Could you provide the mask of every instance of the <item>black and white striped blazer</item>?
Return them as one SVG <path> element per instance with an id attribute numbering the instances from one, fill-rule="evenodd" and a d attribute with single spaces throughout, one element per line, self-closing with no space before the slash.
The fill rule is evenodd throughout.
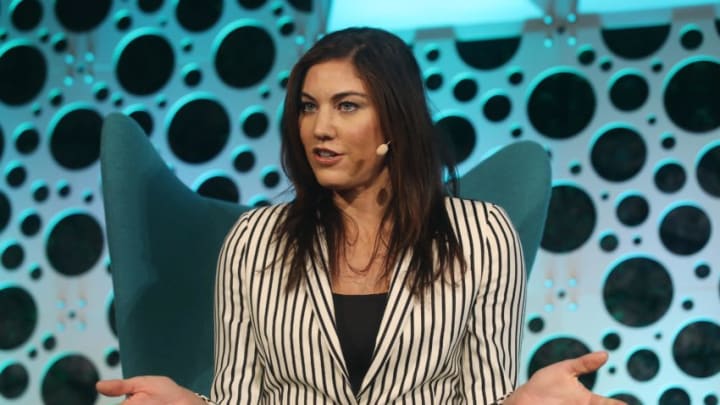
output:
<path id="1" fill-rule="evenodd" d="M 326 246 L 319 246 L 325 261 L 308 264 L 307 276 L 299 288 L 286 293 L 284 274 L 288 261 L 271 241 L 285 206 L 262 207 L 243 214 L 226 238 L 218 262 L 215 305 L 215 375 L 210 399 L 217 404 L 432 404 L 490 404 L 502 401 L 516 386 L 519 345 L 524 308 L 526 274 L 519 240 L 506 214 L 496 205 L 448 197 L 446 207 L 468 264 L 468 271 L 454 284 L 438 281 L 421 299 L 411 294 L 404 281 L 411 252 L 405 254 L 394 271 L 371 363 L 357 396 L 353 394 L 336 330 L 332 294 L 327 268 Z"/>

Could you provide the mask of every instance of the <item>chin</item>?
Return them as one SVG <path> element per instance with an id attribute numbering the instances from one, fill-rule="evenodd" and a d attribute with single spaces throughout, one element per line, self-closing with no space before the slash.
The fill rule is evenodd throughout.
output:
<path id="1" fill-rule="evenodd" d="M 317 182 L 324 188 L 331 191 L 336 192 L 341 192 L 351 190 L 357 186 L 356 184 L 343 181 L 337 181 L 321 180 Z"/>
<path id="2" fill-rule="evenodd" d="M 346 176 L 339 176 L 335 173 L 326 173 L 315 173 L 315 177 L 317 182 L 323 187 L 331 189 L 341 188 L 345 185 L 350 184 Z"/>
<path id="3" fill-rule="evenodd" d="M 319 181 L 319 184 L 324 188 L 333 191 L 341 191 L 349 189 L 351 187 L 343 183 L 331 182 L 327 182 Z"/>

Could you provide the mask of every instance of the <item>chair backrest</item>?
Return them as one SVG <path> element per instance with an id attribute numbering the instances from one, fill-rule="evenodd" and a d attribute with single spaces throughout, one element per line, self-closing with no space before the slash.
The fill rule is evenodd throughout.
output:
<path id="1" fill-rule="evenodd" d="M 459 179 L 459 195 L 465 198 L 493 202 L 504 208 L 514 225 L 521 240 L 528 274 L 530 273 L 542 235 L 547 214 L 551 190 L 551 169 L 548 154 L 539 144 L 531 141 L 519 141 L 501 148 L 485 159 Z"/>
<path id="2" fill-rule="evenodd" d="M 200 196 L 180 182 L 157 153 L 139 125 L 129 117 L 115 113 L 105 118 L 101 138 L 101 168 L 104 206 L 114 292 L 115 315 L 123 373 L 126 377 L 147 374 L 172 376 L 177 382 L 198 392 L 208 392 L 212 375 L 213 347 L 213 292 L 216 261 L 224 236 L 246 207 Z"/>
<path id="3" fill-rule="evenodd" d="M 101 167 L 106 225 L 111 262 L 116 320 L 123 373 L 125 377 L 149 374 L 169 376 L 182 385 L 202 394 L 209 391 L 213 370 L 213 287 L 217 256 L 225 235 L 246 207 L 199 196 L 179 181 L 159 156 L 139 125 L 132 119 L 121 114 L 111 114 L 104 121 L 101 138 Z M 550 188 L 550 170 L 547 156 L 540 146 L 529 142 L 517 142 L 508 146 L 486 159 L 460 179 L 460 190 L 463 197 L 494 202 L 504 207 L 519 232 L 529 269 L 538 246 L 546 214 Z"/>

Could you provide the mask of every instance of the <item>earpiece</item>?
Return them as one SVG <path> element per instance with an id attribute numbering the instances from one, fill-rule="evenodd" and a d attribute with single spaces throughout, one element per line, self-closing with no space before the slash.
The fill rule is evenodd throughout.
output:
<path id="1" fill-rule="evenodd" d="M 386 143 L 381 144 L 377 147 L 376 152 L 377 156 L 381 156 L 381 157 L 387 154 L 389 150 L 389 146 L 390 142 L 388 142 Z"/>

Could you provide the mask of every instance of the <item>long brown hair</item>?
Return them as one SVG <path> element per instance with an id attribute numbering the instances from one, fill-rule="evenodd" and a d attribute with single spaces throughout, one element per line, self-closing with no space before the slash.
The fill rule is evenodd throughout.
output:
<path id="1" fill-rule="evenodd" d="M 331 33 L 320 39 L 295 65 L 289 77 L 281 124 L 283 168 L 295 191 L 295 199 L 288 207 L 276 235 L 287 243 L 282 244 L 286 258 L 291 258 L 287 286 L 291 290 L 299 285 L 309 262 L 319 254 L 313 247 L 313 241 L 323 235 L 331 255 L 329 267 L 332 274 L 338 271 L 340 250 L 345 236 L 343 215 L 333 202 L 332 192 L 318 183 L 307 160 L 300 137 L 299 120 L 301 109 L 301 92 L 306 74 L 313 65 L 331 60 L 348 60 L 367 87 L 378 114 L 382 133 L 391 146 L 385 160 L 389 170 L 392 193 L 381 224 L 391 223 L 387 248 L 384 276 L 388 276 L 403 253 L 410 248 L 413 252 L 407 282 L 413 293 L 419 294 L 445 273 L 453 280 L 453 263 L 458 263 L 464 272 L 465 266 L 461 248 L 451 226 L 445 207 L 444 198 L 449 190 L 443 180 L 443 169 L 454 175 L 455 169 L 448 154 L 444 154 L 429 113 L 419 67 L 410 49 L 400 38 L 386 31 L 370 28 L 350 28 Z M 455 191 L 455 180 L 450 177 L 450 190 Z"/>

